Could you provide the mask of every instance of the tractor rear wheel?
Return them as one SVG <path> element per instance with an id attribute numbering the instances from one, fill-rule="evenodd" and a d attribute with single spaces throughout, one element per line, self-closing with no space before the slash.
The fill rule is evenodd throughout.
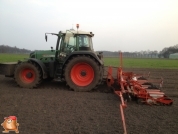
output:
<path id="1" fill-rule="evenodd" d="M 68 86 L 75 91 L 85 92 L 90 91 L 100 84 L 101 82 L 102 71 L 99 69 L 101 68 L 99 64 L 93 59 L 90 57 L 88 57 L 84 55 L 82 56 L 74 57 L 66 64 L 64 72 L 64 76 Z"/>
<path id="2" fill-rule="evenodd" d="M 14 74 L 14 78 L 16 82 L 20 87 L 27 88 L 32 88 L 37 87 L 38 84 L 40 84 L 42 78 L 41 77 L 41 72 L 38 66 L 32 63 L 27 62 L 23 62 L 19 64 L 18 64 L 15 70 Z"/>

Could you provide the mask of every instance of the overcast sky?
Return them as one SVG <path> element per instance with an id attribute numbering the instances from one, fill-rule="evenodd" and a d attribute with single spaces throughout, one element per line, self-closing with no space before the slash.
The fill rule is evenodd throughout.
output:
<path id="1" fill-rule="evenodd" d="M 45 32 L 52 32 L 57 33 L 62 30 L 71 29 L 73 24 L 73 28 L 76 29 L 76 24 L 80 23 L 80 30 L 87 31 L 92 31 L 95 35 L 93 39 L 94 50 L 125 51 L 134 52 L 132 51 L 151 50 L 155 50 L 160 51 L 164 48 L 178 44 L 178 0 L 101 0 L 78 0 L 0 0 L 0 45 L 5 45 L 14 46 L 31 50 L 48 50 L 52 45 L 55 49 L 56 41 L 56 36 L 48 36 L 48 43 L 45 42 Z"/>

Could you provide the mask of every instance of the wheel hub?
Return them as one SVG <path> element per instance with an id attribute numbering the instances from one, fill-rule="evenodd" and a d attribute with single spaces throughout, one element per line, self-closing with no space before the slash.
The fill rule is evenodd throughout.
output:
<path id="1" fill-rule="evenodd" d="M 82 70 L 81 72 L 81 76 L 86 76 L 86 71 Z"/>
<path id="2" fill-rule="evenodd" d="M 29 71 L 26 75 L 27 78 L 32 78 L 32 73 L 30 72 Z"/>
<path id="3" fill-rule="evenodd" d="M 35 79 L 36 76 L 34 70 L 29 68 L 26 68 L 22 70 L 20 74 L 21 80 L 25 83 L 32 83 Z"/>
<path id="4" fill-rule="evenodd" d="M 94 78 L 94 71 L 92 67 L 92 66 L 89 65 L 89 64 L 82 62 L 76 64 L 72 67 L 71 72 L 71 74 L 70 75 L 73 82 L 75 84 L 79 86 L 87 86 L 91 84 Z"/>

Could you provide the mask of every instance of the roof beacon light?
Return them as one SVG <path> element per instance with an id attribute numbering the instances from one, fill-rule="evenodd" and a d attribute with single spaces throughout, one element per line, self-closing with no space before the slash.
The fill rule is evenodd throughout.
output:
<path id="1" fill-rule="evenodd" d="M 79 24 L 76 24 L 77 30 L 79 28 Z"/>

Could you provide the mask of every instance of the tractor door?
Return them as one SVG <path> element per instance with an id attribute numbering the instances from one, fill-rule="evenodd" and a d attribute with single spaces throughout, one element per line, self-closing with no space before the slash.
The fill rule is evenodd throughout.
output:
<path id="1" fill-rule="evenodd" d="M 73 52 L 74 50 L 75 52 L 77 48 L 76 45 L 76 38 L 75 38 L 73 33 L 69 31 L 67 31 L 66 34 L 62 39 L 60 45 L 61 43 L 60 48 L 61 52 L 66 54 L 67 55 Z"/>

